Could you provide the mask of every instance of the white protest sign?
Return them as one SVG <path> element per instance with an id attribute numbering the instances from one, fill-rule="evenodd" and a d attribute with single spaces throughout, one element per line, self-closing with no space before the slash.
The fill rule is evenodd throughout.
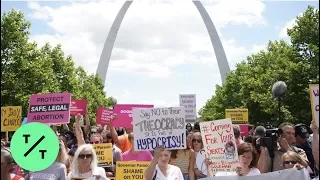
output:
<path id="1" fill-rule="evenodd" d="M 196 160 L 196 165 L 199 170 L 205 175 L 207 175 L 207 168 L 205 159 L 206 159 L 205 155 L 205 151 L 206 150 L 202 149 L 197 153 Z"/>
<path id="2" fill-rule="evenodd" d="M 186 139 L 185 116 L 185 111 L 184 107 L 169 107 L 167 108 L 140 108 L 132 110 L 133 122 L 134 144 L 134 150 L 138 151 L 145 150 L 152 150 L 159 146 L 163 146 L 167 149 L 186 149 Z"/>
<path id="3" fill-rule="evenodd" d="M 319 84 L 310 84 L 309 86 L 310 94 L 310 98 L 312 109 L 312 114 L 313 120 L 315 120 L 318 127 L 319 127 Z"/>
<path id="4" fill-rule="evenodd" d="M 230 176 L 217 176 L 213 177 L 203 178 L 200 180 L 268 180 L 272 179 L 281 180 L 310 180 L 309 174 L 305 169 L 301 170 L 298 170 L 294 168 L 290 168 L 292 169 L 289 169 L 278 171 L 268 173 L 264 173 L 259 175 L 249 176 L 236 176 L 238 175 Z"/>
<path id="5" fill-rule="evenodd" d="M 206 122 L 200 122 L 200 129 L 205 151 L 206 151 L 206 157 L 210 160 L 209 167 L 214 173 L 218 171 L 223 172 L 227 172 L 236 171 L 236 169 L 239 165 L 239 161 L 238 156 L 235 139 L 232 124 L 232 122 L 230 118 L 227 119 L 217 120 Z"/>
<path id="6" fill-rule="evenodd" d="M 180 94 L 180 106 L 185 107 L 185 112 L 186 118 L 185 116 L 186 122 L 195 122 L 196 118 L 197 120 L 196 102 L 196 94 Z"/>

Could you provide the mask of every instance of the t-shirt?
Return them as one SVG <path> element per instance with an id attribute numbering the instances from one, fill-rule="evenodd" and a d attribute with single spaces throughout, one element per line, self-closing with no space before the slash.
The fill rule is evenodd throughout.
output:
<path id="1" fill-rule="evenodd" d="M 122 160 L 125 161 L 152 161 L 153 157 L 150 151 L 143 151 L 133 152 L 130 150 L 127 151 L 122 154 Z"/>
<path id="2" fill-rule="evenodd" d="M 74 176 L 71 171 L 67 177 L 66 180 L 71 180 L 71 178 L 84 178 L 88 180 L 96 180 L 96 177 L 99 176 L 100 176 L 100 179 L 98 180 L 109 180 L 106 176 L 105 170 L 101 167 L 97 167 L 95 171 L 97 173 L 93 173 L 96 175 L 93 175 L 92 171 L 90 171 L 86 173 L 81 174 L 78 176 Z"/>
<path id="3" fill-rule="evenodd" d="M 218 172 L 214 175 L 217 176 L 236 176 L 239 175 L 235 172 Z M 261 174 L 259 169 L 255 168 L 251 168 L 250 172 L 245 176 L 250 176 L 259 175 Z"/>
<path id="4" fill-rule="evenodd" d="M 66 176 L 66 171 L 67 173 L 66 167 L 65 165 L 59 162 L 54 162 L 51 166 L 44 170 L 35 172 L 30 172 L 28 176 L 29 176 L 29 180 L 65 180 Z"/>
<path id="5" fill-rule="evenodd" d="M 319 176 L 316 177 L 311 180 L 319 180 Z"/>
<path id="6" fill-rule="evenodd" d="M 125 152 L 131 149 L 132 147 L 132 146 L 129 140 L 128 135 L 129 134 L 124 134 L 120 136 L 118 136 L 119 143 L 117 144 L 119 148 L 120 148 L 122 152 Z"/>
<path id="7" fill-rule="evenodd" d="M 169 163 L 167 171 L 168 176 L 164 176 L 164 175 L 160 169 L 159 168 L 157 164 L 155 170 L 153 177 L 155 177 L 154 180 L 184 180 L 183 175 L 181 171 L 177 166 L 171 165 Z"/>

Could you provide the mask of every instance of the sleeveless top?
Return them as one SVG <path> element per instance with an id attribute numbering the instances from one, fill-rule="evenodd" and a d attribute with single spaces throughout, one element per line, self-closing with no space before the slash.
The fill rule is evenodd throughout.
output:
<path id="1" fill-rule="evenodd" d="M 177 158 L 175 159 L 171 159 L 170 164 L 178 167 L 181 169 L 182 174 L 188 174 L 189 172 L 190 155 L 190 150 L 178 150 L 177 154 Z"/>

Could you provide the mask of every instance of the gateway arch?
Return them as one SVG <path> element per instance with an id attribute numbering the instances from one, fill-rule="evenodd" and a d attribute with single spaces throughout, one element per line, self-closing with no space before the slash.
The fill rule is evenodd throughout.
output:
<path id="1" fill-rule="evenodd" d="M 225 83 L 226 79 L 226 75 L 230 72 L 230 69 L 225 52 L 218 34 L 216 29 L 209 15 L 200 1 L 196 0 L 192 0 L 194 4 L 198 10 L 204 22 L 210 37 L 217 61 L 222 83 Z M 96 73 L 100 76 L 104 84 L 106 78 L 108 67 L 116 37 L 123 19 L 127 11 L 131 4 L 132 4 L 133 0 L 127 0 L 123 5 L 116 17 L 111 27 L 103 48 L 98 65 Z"/>

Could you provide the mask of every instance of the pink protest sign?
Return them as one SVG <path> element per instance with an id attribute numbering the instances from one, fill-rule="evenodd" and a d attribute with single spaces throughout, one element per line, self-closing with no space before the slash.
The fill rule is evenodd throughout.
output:
<path id="1" fill-rule="evenodd" d="M 105 125 L 109 123 L 110 121 L 111 116 L 113 113 L 113 109 L 101 107 L 98 107 L 97 111 L 96 122 L 97 124 L 101 124 Z"/>
<path id="2" fill-rule="evenodd" d="M 72 100 L 71 102 L 70 115 L 72 116 L 76 116 L 77 114 L 84 115 L 87 113 L 87 100 L 83 99 L 84 100 Z"/>
<path id="3" fill-rule="evenodd" d="M 117 114 L 117 117 L 114 121 L 113 119 L 112 125 L 115 127 L 124 127 L 131 128 L 133 127 L 132 122 L 132 109 L 139 108 L 152 108 L 155 106 L 153 105 L 152 105 L 134 104 L 116 104 L 114 108 L 114 113 Z"/>
<path id="4" fill-rule="evenodd" d="M 38 122 L 48 124 L 65 124 L 70 122 L 70 109 L 71 97 L 71 93 L 55 93 L 53 94 L 33 94 L 30 98 L 29 110 L 27 120 L 28 118 L 28 123 L 31 122 Z"/>
<path id="5" fill-rule="evenodd" d="M 249 125 L 247 124 L 241 124 L 239 125 L 240 129 L 241 136 L 248 136 L 249 130 Z"/>

